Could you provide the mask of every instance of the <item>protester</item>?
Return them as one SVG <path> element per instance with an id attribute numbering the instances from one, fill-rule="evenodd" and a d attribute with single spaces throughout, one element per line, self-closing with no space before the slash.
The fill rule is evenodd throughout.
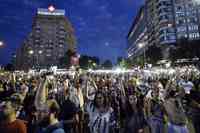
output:
<path id="1" fill-rule="evenodd" d="M 147 116 L 149 123 L 151 131 L 151 133 L 163 133 L 164 131 L 164 108 L 162 99 L 163 98 L 159 97 L 163 95 L 159 95 L 161 90 L 161 88 L 159 88 L 160 84 L 161 83 L 157 81 L 153 81 L 152 84 L 152 97 L 148 99 L 147 112 L 148 110 L 148 116 Z"/>
<path id="2" fill-rule="evenodd" d="M 137 94 L 129 94 L 128 99 L 126 110 L 127 114 L 126 112 L 125 126 L 125 130 L 124 133 L 144 133 L 144 129 L 146 125 L 146 122 L 144 118 L 144 113 L 142 109 L 142 105 L 138 104 L 141 103 L 137 100 L 139 100 L 136 95 Z"/>
<path id="3" fill-rule="evenodd" d="M 200 81 L 196 82 L 195 87 L 193 87 L 193 88 L 190 92 L 189 96 L 188 97 L 188 101 L 189 101 L 188 105 L 190 109 L 189 110 L 189 114 L 191 117 L 195 131 L 196 133 L 200 132 L 200 86 L 199 82 Z"/>
<path id="4" fill-rule="evenodd" d="M 52 101 L 48 101 L 48 108 L 49 114 L 46 119 L 47 119 L 49 124 L 46 129 L 43 129 L 45 130 L 41 133 L 65 133 L 64 129 L 63 128 L 63 123 L 59 122 L 58 117 L 58 116 L 60 112 L 60 108 L 58 104 L 55 100 L 50 100 Z"/>
<path id="5" fill-rule="evenodd" d="M 27 131 L 26 122 L 18 119 L 16 117 L 16 111 L 14 107 L 11 102 L 7 102 L 3 105 L 2 109 L 1 114 L 2 112 L 1 116 L 2 114 L 1 118 L 2 117 L 0 124 L 0 132 L 3 133 L 27 133 Z"/>
<path id="6" fill-rule="evenodd" d="M 122 72 L 113 70 L 104 70 L 88 71 L 84 73 L 76 72 L 70 72 L 62 74 L 51 73 L 37 73 L 34 75 L 27 73 L 19 73 L 15 74 L 10 72 L 0 76 L 0 132 L 4 132 L 15 133 L 15 129 L 20 127 L 20 132 L 37 133 L 124 133 L 160 133 L 167 132 L 172 133 L 176 132 L 185 133 L 191 132 L 188 127 L 188 122 L 193 125 L 196 132 L 198 133 L 200 120 L 199 113 L 200 102 L 199 95 L 200 85 L 198 71 L 193 67 L 187 67 L 165 69 L 161 68 L 143 69 L 139 68 Z M 167 124 L 167 129 L 163 126 Z"/>
<path id="7" fill-rule="evenodd" d="M 111 132 L 113 128 L 115 123 L 115 119 L 113 118 L 114 114 L 113 113 L 113 109 L 109 106 L 108 99 L 105 94 L 101 92 L 97 92 L 95 96 L 94 102 L 88 103 L 86 110 L 88 112 L 89 116 L 89 124 L 90 132 L 93 133 L 109 133 Z"/>
<path id="8" fill-rule="evenodd" d="M 62 108 L 61 109 L 60 120 L 62 120 L 64 124 L 64 127 L 65 133 L 74 133 L 74 132 L 78 133 L 78 128 L 77 130 L 78 126 L 77 128 L 79 121 L 79 117 L 78 115 L 79 109 L 74 102 L 70 99 L 70 95 L 73 95 L 71 94 L 70 93 L 69 87 L 66 80 L 65 82 L 64 80 L 65 99 L 62 105 L 61 106 Z"/>
<path id="9" fill-rule="evenodd" d="M 169 93 L 166 97 L 166 101 L 165 99 L 164 105 L 168 118 L 168 133 L 173 133 L 177 132 L 184 133 L 189 133 L 189 131 L 187 127 L 187 123 L 188 121 L 182 105 L 181 100 L 179 94 L 178 86 L 175 84 L 171 84 L 168 89 Z"/>

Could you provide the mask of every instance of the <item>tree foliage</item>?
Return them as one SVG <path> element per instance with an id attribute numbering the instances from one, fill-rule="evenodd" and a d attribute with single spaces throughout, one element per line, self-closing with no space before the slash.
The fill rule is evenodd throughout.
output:
<path id="1" fill-rule="evenodd" d="M 79 63 L 80 61 L 80 67 L 84 69 L 93 68 L 97 67 L 99 65 L 100 61 L 98 57 L 93 57 L 86 55 L 82 55 L 80 58 Z"/>
<path id="2" fill-rule="evenodd" d="M 191 41 L 188 40 L 184 38 L 182 39 L 178 42 L 177 43 L 174 48 L 170 50 L 170 59 L 174 61 L 178 59 L 187 58 L 193 58 L 198 57 L 199 59 L 200 55 L 200 44 L 199 46 L 200 41 L 199 40 Z"/>
<path id="3" fill-rule="evenodd" d="M 72 56 L 76 54 L 74 51 L 70 50 L 68 50 L 63 57 L 61 57 L 59 61 L 60 63 L 59 62 L 60 66 L 61 67 L 65 67 L 69 68 L 71 64 L 70 65 L 70 60 Z"/>
<path id="4" fill-rule="evenodd" d="M 163 55 L 162 57 L 162 51 L 161 47 L 159 47 L 155 45 L 151 45 L 151 47 L 150 45 L 146 51 L 145 50 L 146 54 L 146 55 L 145 59 L 146 57 L 145 61 L 149 63 L 154 64 L 158 61 L 162 59 Z"/>
<path id="5" fill-rule="evenodd" d="M 113 68 L 112 67 L 113 65 L 111 61 L 110 60 L 106 60 L 102 63 L 102 67 L 103 67 L 107 69 Z"/>

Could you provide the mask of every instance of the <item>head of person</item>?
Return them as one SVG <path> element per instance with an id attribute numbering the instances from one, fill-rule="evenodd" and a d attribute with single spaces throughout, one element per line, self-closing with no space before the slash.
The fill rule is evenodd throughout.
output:
<path id="1" fill-rule="evenodd" d="M 2 107 L 2 114 L 1 112 L 2 116 L 2 120 L 6 122 L 14 122 L 12 121 L 16 120 L 16 111 L 13 105 L 10 101 L 6 101 Z"/>
<path id="2" fill-rule="evenodd" d="M 128 104 L 132 105 L 136 105 L 137 104 L 137 100 L 138 100 L 136 95 L 134 94 L 130 94 L 132 95 L 128 95 Z"/>
<path id="3" fill-rule="evenodd" d="M 20 92 L 24 97 L 28 92 L 28 87 L 25 82 L 23 82 L 20 87 Z"/>
<path id="4" fill-rule="evenodd" d="M 167 92 L 166 98 L 175 98 L 179 93 L 179 88 L 177 84 L 172 82 L 173 83 L 170 83 L 167 89 L 168 89 L 168 94 Z"/>
<path id="5" fill-rule="evenodd" d="M 104 88 L 106 85 L 105 80 L 103 79 L 101 79 L 98 85 L 98 88 Z"/>
<path id="6" fill-rule="evenodd" d="M 127 101 L 126 108 L 127 114 L 128 116 L 133 114 L 135 112 L 143 112 L 141 111 L 142 109 L 142 105 L 140 105 L 139 100 L 136 94 L 129 94 L 127 97 Z"/>
<path id="7" fill-rule="evenodd" d="M 99 91 L 97 92 L 96 93 L 94 100 L 94 106 L 98 108 L 102 107 L 106 107 L 105 108 L 109 105 L 108 104 L 107 96 L 103 93 Z"/>
<path id="8" fill-rule="evenodd" d="M 12 103 L 12 104 L 17 110 L 23 103 L 24 96 L 22 94 L 18 93 L 15 93 L 11 95 L 9 99 Z"/>
<path id="9" fill-rule="evenodd" d="M 133 81 L 131 80 L 129 80 L 127 86 L 128 84 L 128 88 L 132 88 L 134 85 L 133 86 Z"/>
<path id="10" fill-rule="evenodd" d="M 47 103 L 47 104 L 40 114 L 39 118 L 40 116 L 41 118 L 41 123 L 42 127 L 45 127 L 49 125 L 56 119 L 58 119 L 58 116 L 60 112 L 60 108 L 58 104 L 55 100 L 49 100 Z"/>
<path id="11" fill-rule="evenodd" d="M 75 88 L 77 88 L 77 89 L 81 87 L 81 84 L 82 80 L 81 79 L 77 79 L 75 82 Z"/>
<path id="12" fill-rule="evenodd" d="M 51 123 L 52 120 L 57 119 L 60 112 L 60 107 L 58 103 L 54 100 L 49 100 L 51 101 L 48 101 L 49 116 L 49 122 Z"/>
<path id="13" fill-rule="evenodd" d="M 159 97 L 159 93 L 162 87 L 161 88 L 161 83 L 158 81 L 153 81 L 152 84 L 152 95 L 154 98 L 158 98 Z"/>

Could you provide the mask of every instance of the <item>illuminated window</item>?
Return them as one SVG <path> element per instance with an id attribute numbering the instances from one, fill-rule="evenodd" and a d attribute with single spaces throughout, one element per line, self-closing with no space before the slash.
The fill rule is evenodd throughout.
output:
<path id="1" fill-rule="evenodd" d="M 191 31 L 196 30 L 198 30 L 198 25 L 191 25 L 189 27 L 188 25 L 188 29 Z"/>
<path id="2" fill-rule="evenodd" d="M 190 33 L 189 36 L 190 39 L 197 38 L 199 38 L 200 36 L 200 34 L 198 33 Z"/>
<path id="3" fill-rule="evenodd" d="M 187 30 L 185 26 L 179 26 L 181 27 L 177 27 L 177 32 L 185 32 Z"/>

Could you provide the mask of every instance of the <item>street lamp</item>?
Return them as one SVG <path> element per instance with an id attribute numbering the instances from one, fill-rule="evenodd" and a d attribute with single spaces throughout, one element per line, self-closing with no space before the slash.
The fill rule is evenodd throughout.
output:
<path id="1" fill-rule="evenodd" d="M 142 42 L 138 44 L 139 49 L 143 49 L 143 61 L 144 65 L 143 63 L 144 67 L 146 63 L 146 59 L 145 46 L 146 44 L 143 42 Z"/>
<path id="2" fill-rule="evenodd" d="M 32 51 L 31 49 L 28 53 L 31 55 L 35 54 L 34 53 L 33 49 Z"/>
<path id="3" fill-rule="evenodd" d="M 34 54 L 34 51 L 33 50 L 29 50 L 28 53 L 31 57 L 32 56 L 32 68 L 34 65 L 34 57 L 32 55 Z"/>
<path id="4" fill-rule="evenodd" d="M 88 70 L 91 66 L 92 60 L 88 60 Z"/>
<path id="5" fill-rule="evenodd" d="M 39 50 L 38 53 L 41 54 L 44 52 L 41 50 Z"/>
<path id="6" fill-rule="evenodd" d="M 4 42 L 2 41 L 0 41 L 0 47 L 3 47 L 4 46 Z"/>
<path id="7" fill-rule="evenodd" d="M 38 68 L 40 63 L 39 62 L 40 55 L 44 52 L 41 50 L 39 50 L 37 56 L 37 64 Z"/>

